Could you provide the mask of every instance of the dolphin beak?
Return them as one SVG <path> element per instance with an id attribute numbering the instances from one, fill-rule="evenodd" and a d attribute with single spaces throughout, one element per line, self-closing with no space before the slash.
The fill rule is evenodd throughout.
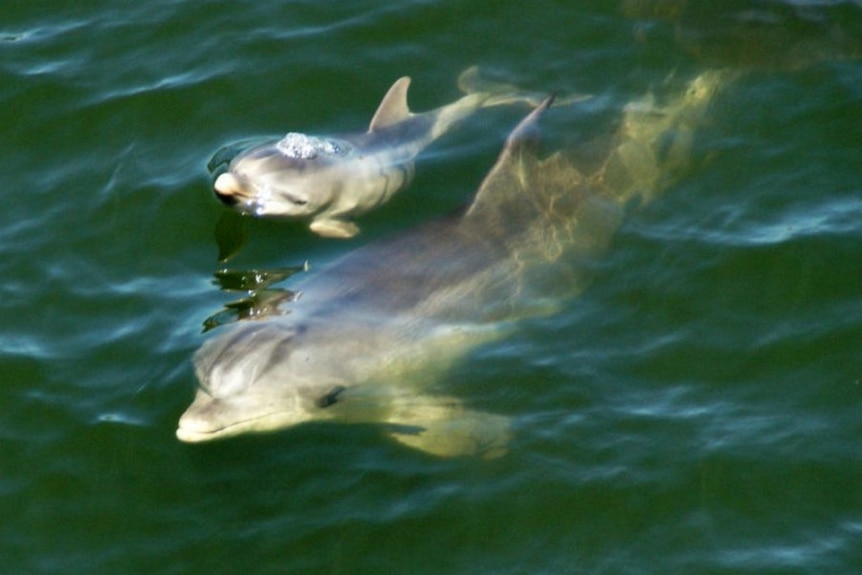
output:
<path id="1" fill-rule="evenodd" d="M 237 202 L 236 196 L 241 193 L 241 187 L 237 178 L 229 172 L 222 173 L 224 174 L 219 175 L 214 184 L 214 190 L 217 196 L 225 203 L 232 204 Z"/>

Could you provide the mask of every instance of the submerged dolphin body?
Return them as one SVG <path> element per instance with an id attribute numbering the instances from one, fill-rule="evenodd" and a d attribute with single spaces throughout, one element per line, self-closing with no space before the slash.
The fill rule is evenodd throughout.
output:
<path id="1" fill-rule="evenodd" d="M 259 216 L 271 216 L 309 220 L 311 231 L 325 237 L 350 238 L 359 231 L 352 219 L 384 203 L 394 194 L 408 185 L 413 176 L 413 160 L 420 152 L 454 125 L 480 108 L 518 101 L 533 102 L 535 98 L 510 86 L 482 84 L 477 80 L 477 69 L 473 67 L 461 74 L 459 85 L 467 95 L 452 103 L 432 111 L 416 114 L 410 112 L 407 101 L 410 77 L 402 77 L 393 84 L 381 102 L 366 132 L 339 136 L 313 136 L 292 132 L 282 138 L 257 145 L 235 156 L 229 163 L 228 170 L 217 177 L 213 186 L 218 197 L 240 211 Z"/>
<path id="2" fill-rule="evenodd" d="M 177 432 L 179 440 L 197 442 L 251 432 L 271 431 L 310 421 L 377 422 L 397 441 L 438 456 L 480 455 L 488 458 L 504 454 L 511 434 L 509 417 L 470 409 L 458 398 L 428 393 L 433 375 L 475 346 L 501 336 L 521 318 L 553 312 L 561 301 L 577 294 L 587 283 L 591 259 L 606 248 L 631 198 L 650 199 L 677 176 L 689 155 L 692 131 L 724 78 L 719 72 L 701 75 L 666 108 L 630 105 L 609 150 L 589 173 L 579 169 L 560 151 L 540 161 L 533 142 L 539 118 L 551 104 L 548 98 L 518 125 L 466 211 L 367 245 L 306 280 L 302 296 L 287 315 L 241 323 L 204 343 L 193 358 L 200 384 L 193 403 L 181 417 Z"/>

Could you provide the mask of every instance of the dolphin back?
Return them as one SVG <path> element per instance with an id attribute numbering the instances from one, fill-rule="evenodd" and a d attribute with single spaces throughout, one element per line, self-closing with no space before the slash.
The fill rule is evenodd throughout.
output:
<path id="1" fill-rule="evenodd" d="M 505 250 L 515 272 L 512 279 L 520 284 L 516 292 L 544 298 L 569 297 L 578 293 L 588 283 L 590 262 L 605 250 L 629 206 L 646 204 L 678 180 L 690 166 L 694 132 L 703 122 L 715 97 L 726 84 L 736 78 L 734 72 L 706 71 L 659 103 L 650 95 L 626 106 L 618 131 L 610 137 L 575 150 L 560 150 L 545 158 L 538 156 L 538 121 L 555 100 L 547 97 L 511 133 L 495 165 L 486 177 L 462 220 L 461 225 Z M 598 163 L 586 157 L 594 153 L 590 147 L 606 150 Z"/>
<path id="2" fill-rule="evenodd" d="M 463 225 L 483 230 L 484 236 L 506 246 L 510 258 L 518 262 L 522 274 L 529 276 L 532 268 L 545 268 L 538 274 L 553 278 L 551 262 L 574 266 L 569 271 L 576 275 L 584 256 L 589 257 L 599 252 L 606 246 L 622 219 L 622 204 L 612 194 L 586 177 L 563 153 L 557 152 L 541 160 L 538 155 L 538 120 L 555 100 L 549 96 L 512 131 L 496 164 L 486 177 L 463 219 Z"/>

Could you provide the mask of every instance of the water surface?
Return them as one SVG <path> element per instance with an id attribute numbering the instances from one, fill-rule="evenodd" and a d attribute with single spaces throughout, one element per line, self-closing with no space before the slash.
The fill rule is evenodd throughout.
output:
<path id="1" fill-rule="evenodd" d="M 4 573 L 834 573 L 858 573 L 862 562 L 862 422 L 862 323 L 862 148 L 862 61 L 857 61 L 862 6 L 857 2 L 728 2 L 725 11 L 674 1 L 680 15 L 647 2 L 533 2 L 526 6 L 481 2 L 222 2 L 165 0 L 140 4 L 89 0 L 70 6 L 15 2 L 0 9 L 0 164 L 4 205 L 0 225 L 0 442 L 0 564 Z M 411 106 L 421 111 L 457 98 L 456 75 L 471 64 L 531 90 L 591 93 L 595 98 L 547 117 L 547 149 L 612 131 L 625 104 L 668 82 L 723 64 L 750 69 L 717 103 L 698 139 L 694 171 L 657 202 L 629 216 L 589 289 L 557 315 L 526 321 L 512 337 L 469 353 L 439 384 L 474 407 L 513 417 L 516 435 L 509 454 L 498 461 L 438 460 L 388 441 L 374 426 L 311 425 L 275 434 L 189 447 L 174 439 L 175 424 L 196 386 L 189 359 L 201 342 L 204 321 L 238 295 L 219 290 L 215 228 L 224 210 L 212 196 L 206 162 L 220 146 L 243 139 L 293 130 L 326 133 L 364 129 L 384 92 L 399 75 L 412 75 Z M 249 220 L 247 242 L 229 265 L 234 270 L 324 265 L 350 248 L 448 212 L 469 199 L 523 108 L 484 111 L 427 150 L 411 188 L 360 223 L 364 234 L 349 242 L 321 241 L 300 225 Z"/>

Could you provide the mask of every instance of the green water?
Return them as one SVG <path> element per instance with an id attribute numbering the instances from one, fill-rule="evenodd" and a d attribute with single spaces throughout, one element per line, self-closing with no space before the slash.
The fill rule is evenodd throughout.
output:
<path id="1" fill-rule="evenodd" d="M 0 383 L 0 573 L 471 573 L 862 573 L 862 361 L 858 352 L 862 336 L 862 61 L 856 61 L 862 18 L 860 2 L 690 2 L 677 20 L 627 18 L 617 2 L 265 2 L 83 0 L 72 4 L 11 1 L 0 6 L 0 198 Z M 390 441 L 374 426 L 307 425 L 279 433 L 195 446 L 178 443 L 173 432 L 196 387 L 189 359 L 203 340 L 203 322 L 239 295 L 218 290 L 215 227 L 224 210 L 211 194 L 206 162 L 219 147 L 244 138 L 295 131 L 330 133 L 364 129 L 385 89 L 400 75 L 412 75 L 411 106 L 424 111 L 457 98 L 457 73 L 473 63 L 502 80 L 534 90 L 594 94 L 593 99 L 547 117 L 545 147 L 611 133 L 624 105 L 670 79 L 691 77 L 708 65 L 745 65 L 751 70 L 718 100 L 697 140 L 693 172 L 655 203 L 630 215 L 586 292 L 552 317 L 528 320 L 511 337 L 472 352 L 448 372 L 442 385 L 472 406 L 513 417 L 515 437 L 506 458 L 438 460 Z M 361 222 L 363 234 L 347 243 L 315 238 L 301 225 L 249 220 L 247 243 L 229 265 L 234 269 L 322 266 L 349 249 L 447 212 L 468 201 L 523 108 L 483 111 L 427 150 L 410 189 Z"/>

